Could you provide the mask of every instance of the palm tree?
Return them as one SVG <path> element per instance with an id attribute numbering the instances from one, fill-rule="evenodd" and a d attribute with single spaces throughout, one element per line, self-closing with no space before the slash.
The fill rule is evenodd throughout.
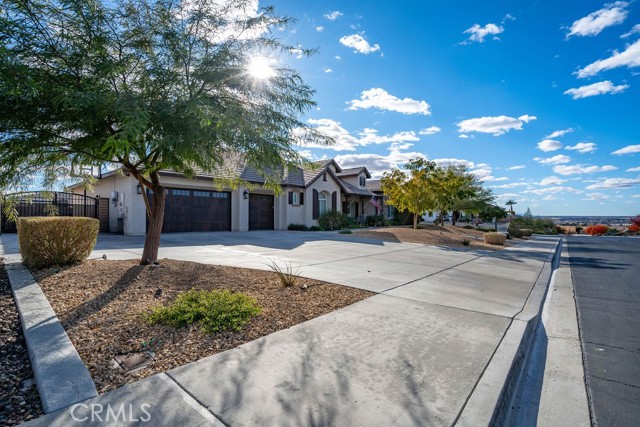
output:
<path id="1" fill-rule="evenodd" d="M 517 204 L 517 202 L 512 199 L 510 199 L 504 204 L 510 206 L 510 212 L 513 216 L 515 213 L 513 209 L 513 205 Z"/>

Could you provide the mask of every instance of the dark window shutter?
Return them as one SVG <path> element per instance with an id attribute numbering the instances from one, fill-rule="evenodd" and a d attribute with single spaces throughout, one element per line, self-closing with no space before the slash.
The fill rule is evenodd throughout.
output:
<path id="1" fill-rule="evenodd" d="M 323 174 L 323 181 L 327 181 L 327 179 L 326 175 L 327 175 L 325 171 Z"/>
<path id="2" fill-rule="evenodd" d="M 342 205 L 342 210 L 344 214 L 348 214 L 349 204 L 349 202 L 343 202 Z"/>
<path id="3" fill-rule="evenodd" d="M 337 209 L 337 191 L 334 191 L 332 194 L 332 208 L 331 206 L 332 211 L 336 211 Z"/>
<path id="4" fill-rule="evenodd" d="M 300 192 L 299 197 L 299 203 L 300 205 L 304 205 L 304 192 Z"/>
<path id="5" fill-rule="evenodd" d="M 293 204 L 293 193 L 294 192 L 290 191 L 288 193 L 288 204 L 291 205 Z"/>
<path id="6" fill-rule="evenodd" d="M 355 210 L 356 216 L 359 216 L 360 215 L 359 208 L 359 204 L 357 201 L 355 204 Z"/>
<path id="7" fill-rule="evenodd" d="M 312 219 L 316 220 L 319 216 L 319 196 L 318 191 L 314 189 L 313 192 L 313 200 L 312 215 Z"/>

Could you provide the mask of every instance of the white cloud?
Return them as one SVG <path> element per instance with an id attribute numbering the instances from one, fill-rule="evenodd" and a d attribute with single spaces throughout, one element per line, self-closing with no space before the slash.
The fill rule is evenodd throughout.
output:
<path id="1" fill-rule="evenodd" d="M 421 135 L 432 135 L 437 133 L 441 131 L 441 128 L 440 128 L 436 126 L 432 126 L 427 128 L 421 129 L 418 133 Z"/>
<path id="2" fill-rule="evenodd" d="M 589 142 L 581 142 L 573 146 L 566 146 L 565 149 L 568 150 L 574 150 L 584 154 L 585 153 L 593 152 L 593 151 L 597 150 L 597 146 L 595 143 Z"/>
<path id="3" fill-rule="evenodd" d="M 462 139 L 466 139 L 470 138 L 470 136 L 466 134 L 460 134 L 458 137 Z"/>
<path id="4" fill-rule="evenodd" d="M 336 162 L 345 168 L 360 166 L 365 166 L 375 178 L 381 176 L 383 172 L 388 171 L 394 168 L 401 168 L 410 160 L 417 157 L 425 157 L 423 153 L 415 152 L 409 152 L 403 151 L 411 147 L 411 144 L 392 144 L 389 149 L 389 155 L 384 155 L 369 153 L 340 155 L 335 157 Z"/>
<path id="5" fill-rule="evenodd" d="M 548 187 L 537 189 L 530 190 L 526 190 L 522 193 L 534 194 L 538 195 L 547 194 L 554 194 L 567 192 L 579 194 L 584 192 L 583 191 L 576 189 L 572 187 L 564 186 L 555 186 L 553 187 Z"/>
<path id="6" fill-rule="evenodd" d="M 516 170 L 523 169 L 527 166 L 523 165 L 516 165 L 514 166 L 508 167 L 507 170 Z"/>
<path id="7" fill-rule="evenodd" d="M 597 35 L 606 28 L 615 25 L 621 24 L 626 18 L 629 12 L 625 9 L 629 4 L 628 2 L 616 1 L 617 2 L 607 4 L 601 9 L 594 12 L 574 22 L 571 27 L 566 37 L 575 36 L 593 36 Z"/>
<path id="8" fill-rule="evenodd" d="M 563 175 L 570 175 L 585 174 L 601 172 L 613 171 L 619 169 L 616 167 L 611 165 L 597 166 L 573 165 L 559 165 L 554 167 L 554 172 Z"/>
<path id="9" fill-rule="evenodd" d="M 558 198 L 551 195 L 546 195 L 548 196 L 543 197 L 542 200 L 548 201 L 552 200 L 556 200 Z"/>
<path id="10" fill-rule="evenodd" d="M 554 131 L 549 135 L 545 137 L 545 139 L 549 139 L 558 138 L 564 136 L 565 134 L 573 132 L 573 128 L 569 128 L 567 129 Z"/>
<path id="11" fill-rule="evenodd" d="M 562 144 L 558 141 L 549 139 L 544 139 L 546 140 L 541 141 L 537 144 L 537 148 L 542 151 L 547 152 L 554 151 L 558 150 L 562 148 Z"/>
<path id="12" fill-rule="evenodd" d="M 476 163 L 464 159 L 450 158 L 439 158 L 430 160 L 434 162 L 439 166 L 443 167 L 456 166 L 463 166 L 470 169 L 474 167 Z"/>
<path id="13" fill-rule="evenodd" d="M 635 34 L 640 33 L 640 24 L 637 24 L 633 26 L 630 31 L 620 36 L 622 38 L 627 38 Z"/>
<path id="14" fill-rule="evenodd" d="M 324 26 L 318 26 L 315 28 L 317 32 L 323 32 L 325 28 Z"/>
<path id="15" fill-rule="evenodd" d="M 353 35 L 344 36 L 339 39 L 340 43 L 347 47 L 352 48 L 354 52 L 358 52 L 363 54 L 367 54 L 375 52 L 380 50 L 380 46 L 377 44 L 371 45 L 362 35 L 358 34 L 351 34 Z"/>
<path id="16" fill-rule="evenodd" d="M 543 178 L 537 185 L 544 186 L 554 185 L 557 186 L 562 184 L 567 181 L 566 180 L 559 178 L 555 176 L 548 176 L 550 177 Z"/>
<path id="17" fill-rule="evenodd" d="M 404 131 L 389 135 L 379 135 L 376 129 L 366 128 L 355 136 L 341 126 L 341 123 L 331 119 L 308 119 L 310 125 L 316 126 L 317 130 L 334 139 L 336 143 L 330 146 L 317 144 L 312 141 L 306 141 L 302 144 L 305 148 L 308 147 L 330 149 L 337 151 L 355 151 L 356 147 L 365 146 L 373 144 L 394 143 L 419 141 L 419 138 L 414 131 Z M 305 140 L 304 135 L 302 130 L 293 131 L 300 139 Z"/>
<path id="18" fill-rule="evenodd" d="M 640 198 L 640 195 L 632 195 L 634 196 L 630 196 L 633 198 Z"/>
<path id="19" fill-rule="evenodd" d="M 390 94 L 381 88 L 372 88 L 361 93 L 360 99 L 356 99 L 348 102 L 349 106 L 348 109 L 352 110 L 374 108 L 381 110 L 395 111 L 405 114 L 414 114 L 431 115 L 430 104 L 422 100 L 421 101 L 408 98 L 401 99 Z"/>
<path id="20" fill-rule="evenodd" d="M 635 167 L 627 169 L 626 172 L 640 172 L 640 166 L 636 167 Z"/>
<path id="21" fill-rule="evenodd" d="M 343 16 L 343 12 L 337 10 L 323 15 L 326 19 L 333 21 L 335 21 L 338 17 Z"/>
<path id="22" fill-rule="evenodd" d="M 514 188 L 524 186 L 528 187 L 531 184 L 524 182 L 512 182 L 512 183 L 497 185 L 491 186 L 494 188 L 499 189 Z"/>
<path id="23" fill-rule="evenodd" d="M 323 69 L 324 73 L 331 73 L 334 71 L 331 68 L 327 67 L 326 67 Z"/>
<path id="24" fill-rule="evenodd" d="M 587 190 L 601 190 L 622 189 L 626 189 L 635 187 L 636 185 L 640 185 L 640 178 L 633 179 L 623 178 L 609 178 L 592 185 L 586 187 Z"/>
<path id="25" fill-rule="evenodd" d="M 471 174 L 475 175 L 477 179 L 484 182 L 495 181 L 493 182 L 500 181 L 506 181 L 510 178 L 504 177 L 497 177 L 493 176 L 493 172 L 490 166 L 486 164 L 476 164 L 475 169 L 470 171 Z"/>
<path id="26" fill-rule="evenodd" d="M 607 200 L 610 198 L 609 196 L 602 193 L 588 193 L 587 195 L 586 193 L 586 198 L 581 200 L 593 201 L 591 200 Z"/>
<path id="27" fill-rule="evenodd" d="M 634 43 L 630 45 L 622 52 L 615 51 L 613 55 L 606 59 L 598 60 L 577 71 L 577 76 L 580 78 L 595 76 L 599 72 L 625 66 L 629 68 L 640 66 L 640 39 Z"/>
<path id="28" fill-rule="evenodd" d="M 534 160 L 541 164 L 562 164 L 570 162 L 570 157 L 565 155 L 558 155 L 548 158 L 542 158 L 538 157 L 534 158 Z"/>
<path id="29" fill-rule="evenodd" d="M 333 57 L 335 58 L 335 59 L 339 61 L 342 59 L 341 56 L 337 55 Z"/>
<path id="30" fill-rule="evenodd" d="M 503 116 L 487 117 L 483 117 L 464 120 L 457 124 L 460 133 L 467 133 L 471 132 L 488 133 L 497 136 L 502 135 L 511 130 L 521 130 L 524 123 L 538 119 L 534 116 L 524 115 L 517 118 L 510 117 L 502 115 Z"/>
<path id="31" fill-rule="evenodd" d="M 478 24 L 475 24 L 471 27 L 463 32 L 465 34 L 470 34 L 469 38 L 462 44 L 466 44 L 469 42 L 476 42 L 483 43 L 486 36 L 496 36 L 504 31 L 504 27 L 491 23 L 489 23 L 483 27 Z M 496 39 L 498 37 L 493 37 Z"/>
<path id="32" fill-rule="evenodd" d="M 624 147 L 613 152 L 612 153 L 612 154 L 617 155 L 629 154 L 636 153 L 640 153 L 640 145 L 631 145 Z"/>
<path id="33" fill-rule="evenodd" d="M 606 94 L 616 94 L 622 92 L 631 86 L 625 84 L 616 86 L 611 81 L 607 80 L 587 85 L 569 89 L 564 92 L 565 95 L 572 95 L 573 100 L 594 96 Z"/>

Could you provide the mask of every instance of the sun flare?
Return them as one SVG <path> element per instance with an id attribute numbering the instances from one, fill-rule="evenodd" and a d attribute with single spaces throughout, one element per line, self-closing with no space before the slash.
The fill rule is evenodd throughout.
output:
<path id="1" fill-rule="evenodd" d="M 257 79 L 264 80 L 275 76 L 276 72 L 273 66 L 274 60 L 266 57 L 256 56 L 251 59 L 248 65 L 247 70 L 249 74 L 253 77 Z"/>

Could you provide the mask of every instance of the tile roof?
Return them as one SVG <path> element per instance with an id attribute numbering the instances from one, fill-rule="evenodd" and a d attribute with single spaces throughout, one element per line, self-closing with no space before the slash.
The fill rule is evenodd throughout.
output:
<path id="1" fill-rule="evenodd" d="M 353 185 L 339 178 L 338 177 L 339 182 L 343 188 L 346 194 L 350 195 L 354 195 L 367 196 L 372 197 L 373 193 L 369 189 L 365 188 L 361 188 Z"/>
<path id="2" fill-rule="evenodd" d="M 382 192 L 381 187 L 381 180 L 368 180 L 366 183 L 366 188 L 371 191 L 374 192 Z"/>
<path id="3" fill-rule="evenodd" d="M 362 166 L 359 167 L 356 167 L 344 169 L 339 173 L 337 175 L 341 177 L 344 176 L 350 176 L 357 175 L 364 171 L 367 177 L 368 178 L 372 177 L 366 167 Z"/>

